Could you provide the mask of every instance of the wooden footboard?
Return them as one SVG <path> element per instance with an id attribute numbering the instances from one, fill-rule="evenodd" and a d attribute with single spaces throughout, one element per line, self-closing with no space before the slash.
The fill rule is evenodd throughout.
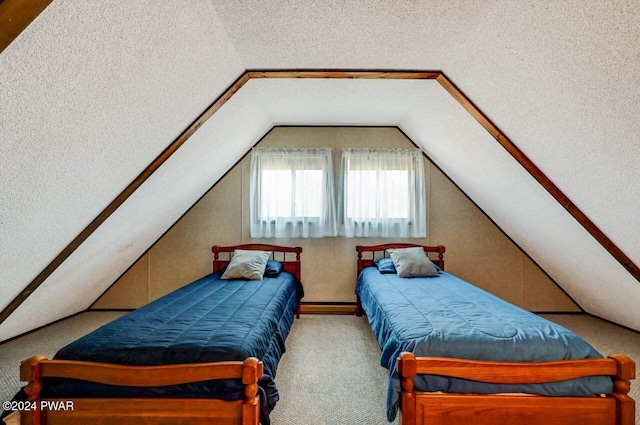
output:
<path id="1" fill-rule="evenodd" d="M 397 369 L 401 376 L 401 425 L 495 425 L 510 424 L 545 425 L 633 425 L 635 420 L 635 401 L 627 395 L 630 389 L 629 379 L 635 379 L 635 363 L 624 355 L 613 355 L 606 359 L 568 360 L 536 363 L 516 363 L 490 362 L 443 358 L 417 357 L 405 351 L 398 360 Z M 610 375 L 614 381 L 613 393 L 602 396 L 574 397 L 554 397 L 519 394 L 469 394 L 431 393 L 415 391 L 413 379 L 417 374 L 432 374 L 492 383 L 523 384 L 546 383 L 587 376 Z"/>
<path id="2" fill-rule="evenodd" d="M 36 355 L 22 362 L 20 372 L 21 380 L 29 382 L 25 390 L 30 400 L 21 411 L 21 425 L 28 425 L 148 425 L 173 424 L 206 425 L 258 425 L 260 418 L 259 411 L 258 380 L 263 374 L 263 363 L 255 358 L 249 358 L 242 362 L 235 361 L 157 366 L 128 366 L 78 361 L 49 360 Z M 220 379 L 241 379 L 244 386 L 245 399 L 234 401 L 200 398 L 177 399 L 173 398 L 87 398 L 51 400 L 41 398 L 42 378 L 66 378 L 79 379 L 109 385 L 154 387 Z"/>

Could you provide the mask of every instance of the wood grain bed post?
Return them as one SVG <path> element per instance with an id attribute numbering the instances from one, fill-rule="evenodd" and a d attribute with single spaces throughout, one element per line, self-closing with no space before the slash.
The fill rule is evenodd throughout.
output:
<path id="1" fill-rule="evenodd" d="M 358 271 L 362 270 L 363 266 L 363 260 L 362 247 L 360 246 L 356 246 L 357 256 L 357 269 Z"/>
<path id="2" fill-rule="evenodd" d="M 413 353 L 407 352 L 402 352 L 397 362 L 397 371 L 401 376 L 401 397 L 400 401 L 401 407 L 401 418 L 400 423 L 412 424 L 416 424 L 416 400 L 414 391 L 414 384 L 413 379 L 417 374 L 417 370 L 416 359 Z"/>
<path id="3" fill-rule="evenodd" d="M 634 424 L 635 420 L 635 402 L 628 394 L 630 390 L 629 379 L 635 379 L 635 364 L 633 360 L 624 355 L 616 354 L 608 356 L 616 361 L 617 367 L 617 372 L 614 378 L 614 386 L 612 395 L 617 401 L 617 412 L 616 416 L 618 419 L 616 425 Z"/>
<path id="4" fill-rule="evenodd" d="M 242 373 L 242 382 L 245 386 L 244 391 L 245 395 L 245 399 L 243 402 L 243 425 L 259 425 L 260 417 L 260 408 L 258 392 L 258 380 L 263 374 L 263 363 L 256 358 L 250 357 L 244 361 Z"/>
<path id="5" fill-rule="evenodd" d="M 301 275 L 301 266 L 300 262 L 302 250 L 302 247 L 295 247 L 294 250 L 295 250 L 296 266 L 296 272 L 295 274 L 299 281 L 302 282 Z M 300 318 L 301 310 L 301 299 L 298 299 L 298 301 L 296 313 L 296 318 L 298 319 Z"/>
<path id="6" fill-rule="evenodd" d="M 358 276 L 361 270 L 364 268 L 363 261 L 362 247 L 359 245 L 356 246 L 357 256 L 357 274 Z M 357 296 L 357 300 L 356 317 L 360 317 L 364 315 L 364 312 L 361 301 L 360 296 Z"/>
<path id="7" fill-rule="evenodd" d="M 25 391 L 29 400 L 35 402 L 37 408 L 29 411 L 21 411 L 21 417 L 22 425 L 46 425 L 41 422 L 41 417 L 39 408 L 40 404 L 40 395 L 43 385 L 41 378 L 41 371 L 40 362 L 48 358 L 41 356 L 33 356 L 21 362 L 20 371 L 20 377 L 21 381 L 28 381 Z"/>
<path id="8" fill-rule="evenodd" d="M 437 248 L 438 255 L 438 259 L 437 262 L 441 269 L 444 271 L 444 262 L 443 255 L 446 250 L 445 246 L 441 245 L 438 245 Z"/>

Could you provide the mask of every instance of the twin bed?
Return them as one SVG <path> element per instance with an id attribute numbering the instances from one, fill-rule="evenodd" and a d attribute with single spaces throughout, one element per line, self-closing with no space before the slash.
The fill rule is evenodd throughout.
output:
<path id="1" fill-rule="evenodd" d="M 300 254 L 302 249 L 259 244 L 226 247 L 214 246 L 213 273 L 191 283 L 98 329 L 61 349 L 52 360 L 34 356 L 21 364 L 21 380 L 30 382 L 24 391 L 33 402 L 21 410 L 21 423 L 41 425 L 160 424 L 239 424 L 246 425 L 269 424 L 269 413 L 279 398 L 274 380 L 279 360 L 285 349 L 285 341 L 299 308 L 302 291 L 300 280 Z"/>
<path id="2" fill-rule="evenodd" d="M 300 249 L 261 244 L 214 247 L 213 273 L 186 286 L 99 329 L 60 350 L 53 360 L 33 356 L 21 364 L 21 379 L 29 382 L 25 391 L 34 406 L 55 402 L 72 403 L 73 410 L 44 408 L 21 410 L 21 423 L 42 425 L 109 424 L 269 424 L 269 413 L 279 396 L 273 379 L 303 292 L 300 282 Z M 365 312 L 382 350 L 381 364 L 389 370 L 387 413 L 390 422 L 400 410 L 402 425 L 483 424 L 633 425 L 636 403 L 628 396 L 629 380 L 635 378 L 635 364 L 628 358 L 619 354 L 605 359 L 578 336 L 561 327 L 503 301 L 444 271 L 443 246 L 431 247 L 409 244 L 358 246 L 358 280 L 356 288 L 359 312 Z M 223 279 L 229 271 L 238 272 L 236 260 L 253 251 L 268 252 L 268 265 L 261 265 L 263 273 L 246 280 L 243 268 L 231 280 Z M 435 256 L 428 264 L 415 268 L 415 254 Z M 429 277 L 402 277 L 426 273 Z"/>
<path id="3" fill-rule="evenodd" d="M 401 425 L 503 424 L 508 423 L 570 425 L 632 425 L 635 420 L 635 401 L 628 396 L 630 379 L 635 378 L 635 366 L 632 360 L 621 354 L 604 358 L 587 343 L 571 331 L 508 303 L 444 271 L 443 246 L 430 247 L 410 244 L 386 244 L 366 247 L 358 245 L 358 279 L 356 290 L 360 312 L 365 312 L 382 351 L 380 364 L 389 370 L 387 414 L 390 421 L 401 411 Z M 427 260 L 429 252 L 435 258 Z"/>

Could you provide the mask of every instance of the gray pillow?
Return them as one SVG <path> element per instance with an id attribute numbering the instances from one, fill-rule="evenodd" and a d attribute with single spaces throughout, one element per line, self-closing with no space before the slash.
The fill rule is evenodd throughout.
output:
<path id="1" fill-rule="evenodd" d="M 438 272 L 433 263 L 428 258 L 422 247 L 413 247 L 411 248 L 389 249 L 387 251 L 394 264 L 398 277 L 423 277 L 438 276 Z"/>
<path id="2" fill-rule="evenodd" d="M 270 253 L 266 251 L 248 250 L 235 249 L 232 258 L 220 279 L 239 279 L 262 280 L 265 270 L 267 262 L 270 257 Z"/>

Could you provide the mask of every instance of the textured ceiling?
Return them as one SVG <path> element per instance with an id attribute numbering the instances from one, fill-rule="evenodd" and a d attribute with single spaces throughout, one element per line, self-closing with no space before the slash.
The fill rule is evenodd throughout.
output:
<path id="1" fill-rule="evenodd" d="M 408 69 L 441 70 L 634 262 L 640 265 L 640 227 L 636 224 L 640 203 L 640 122 L 634 115 L 640 99 L 640 10 L 639 2 L 525 1 L 462 2 L 224 1 L 75 2 L 56 0 L 0 56 L 0 241 L 0 309 L 6 305 L 246 69 Z M 115 212 L 0 328 L 0 341 L 84 309 L 274 124 L 387 124 L 400 126 L 487 214 L 589 312 L 640 331 L 640 285 L 490 137 L 434 81 L 284 80 L 251 80 Z"/>

